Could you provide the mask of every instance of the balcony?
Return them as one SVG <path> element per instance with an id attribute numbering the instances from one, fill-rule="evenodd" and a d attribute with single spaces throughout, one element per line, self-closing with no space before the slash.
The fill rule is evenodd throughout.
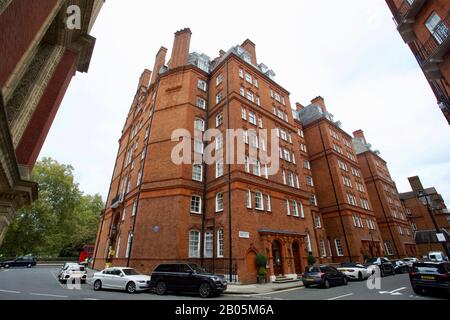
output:
<path id="1" fill-rule="evenodd" d="M 416 39 L 416 36 L 412 28 L 413 25 L 418 14 L 421 10 L 423 6 L 428 0 L 404 0 L 398 9 L 397 14 L 393 17 L 397 25 L 397 29 L 406 43 L 410 43 Z"/>
<path id="2" fill-rule="evenodd" d="M 420 53 L 419 62 L 426 75 L 429 80 L 438 80 L 442 78 L 442 74 L 438 65 L 444 61 L 444 57 L 450 48 L 450 14 L 448 14 L 445 19 L 440 22 L 433 30 L 429 37 L 424 43 L 420 49 Z"/>
<path id="3" fill-rule="evenodd" d="M 119 194 L 121 195 L 117 195 L 112 201 L 111 204 L 111 208 L 114 209 L 118 208 L 123 202 L 124 198 L 123 194 Z"/>

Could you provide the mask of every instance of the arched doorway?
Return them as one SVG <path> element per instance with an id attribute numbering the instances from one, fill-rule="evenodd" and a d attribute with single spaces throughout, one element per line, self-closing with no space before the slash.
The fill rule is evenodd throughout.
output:
<path id="1" fill-rule="evenodd" d="M 282 246 L 280 242 L 276 240 L 272 243 L 272 253 L 273 259 L 274 275 L 276 276 L 280 275 L 284 275 L 283 265 Z"/>
<path id="2" fill-rule="evenodd" d="M 300 247 L 298 242 L 296 241 L 294 241 L 292 245 L 292 252 L 294 260 L 295 272 L 298 275 L 302 274 L 301 262 L 300 257 Z"/>

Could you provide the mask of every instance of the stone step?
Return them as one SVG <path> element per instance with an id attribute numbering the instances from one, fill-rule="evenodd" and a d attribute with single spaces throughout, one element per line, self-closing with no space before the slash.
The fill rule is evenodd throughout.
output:
<path id="1" fill-rule="evenodd" d="M 301 282 L 301 280 L 299 279 L 285 278 L 283 279 L 277 279 L 272 283 L 278 284 L 293 283 L 297 282 Z"/>

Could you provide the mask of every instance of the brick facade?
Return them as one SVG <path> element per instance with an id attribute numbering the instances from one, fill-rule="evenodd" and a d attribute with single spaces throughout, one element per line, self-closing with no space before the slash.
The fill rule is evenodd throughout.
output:
<path id="1" fill-rule="evenodd" d="M 422 69 L 437 99 L 438 104 L 450 125 L 450 37 L 450 2 L 446 0 L 385 0 L 392 13 L 399 32 L 405 42 L 410 48 Z"/>

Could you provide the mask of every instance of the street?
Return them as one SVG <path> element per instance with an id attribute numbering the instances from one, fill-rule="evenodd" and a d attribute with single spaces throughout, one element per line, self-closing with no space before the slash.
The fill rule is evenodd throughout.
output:
<path id="1" fill-rule="evenodd" d="M 196 295 L 176 294 L 170 294 L 163 297 L 150 292 L 146 292 L 131 295 L 124 292 L 114 291 L 93 291 L 91 284 L 83 284 L 80 290 L 70 290 L 64 285 L 60 284 L 56 277 L 59 268 L 36 267 L 31 269 L 22 268 L 14 269 L 0 269 L 0 300 L 203 300 Z M 299 288 L 264 294 L 235 295 L 225 294 L 219 297 L 214 298 L 210 300 L 259 300 L 263 301 L 272 300 L 418 300 L 444 299 L 446 297 L 432 296 L 417 296 L 411 289 L 408 275 L 395 275 L 381 279 L 381 289 L 369 290 L 365 281 L 361 282 L 349 282 L 348 286 L 342 286 L 329 289 L 313 288 L 309 289 Z"/>

